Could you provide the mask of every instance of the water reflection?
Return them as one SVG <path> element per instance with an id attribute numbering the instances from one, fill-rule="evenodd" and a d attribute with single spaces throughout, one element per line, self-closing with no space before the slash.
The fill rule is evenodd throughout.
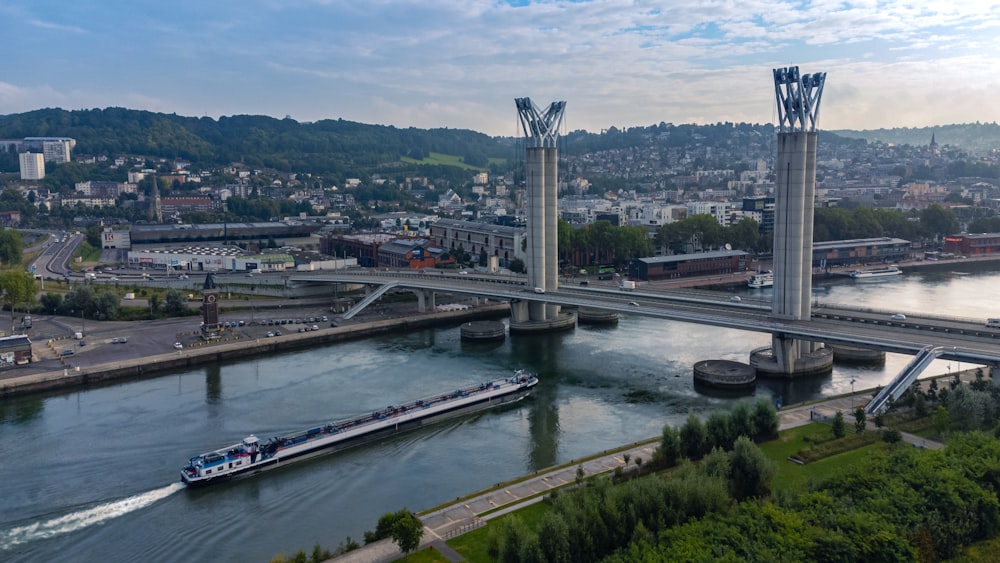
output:
<path id="1" fill-rule="evenodd" d="M 38 397 L 29 397 L 25 398 L 0 401 L 0 423 L 11 422 L 15 424 L 24 424 L 40 418 L 44 407 L 44 401 Z"/>
<path id="2" fill-rule="evenodd" d="M 221 364 L 211 364 L 205 367 L 206 395 L 206 403 L 212 405 L 218 404 L 222 399 Z"/>

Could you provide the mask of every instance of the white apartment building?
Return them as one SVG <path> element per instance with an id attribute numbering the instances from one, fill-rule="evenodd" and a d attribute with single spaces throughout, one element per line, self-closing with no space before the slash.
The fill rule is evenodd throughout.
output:
<path id="1" fill-rule="evenodd" d="M 71 159 L 71 152 L 76 143 L 75 139 L 62 137 L 25 137 L 23 143 L 25 150 L 33 150 L 40 151 L 44 156 L 46 162 L 60 163 L 69 162 Z"/>
<path id="2" fill-rule="evenodd" d="M 45 176 L 45 166 L 44 155 L 40 153 L 19 153 L 20 177 L 23 180 L 42 180 Z"/>
<path id="3" fill-rule="evenodd" d="M 720 225 L 724 226 L 728 225 L 728 213 L 733 204 L 726 202 L 702 201 L 687 202 L 688 217 L 695 215 L 704 214 L 711 215 Z"/>

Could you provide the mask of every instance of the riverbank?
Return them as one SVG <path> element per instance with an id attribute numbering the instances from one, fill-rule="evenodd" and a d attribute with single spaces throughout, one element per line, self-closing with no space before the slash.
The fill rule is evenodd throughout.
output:
<path id="1" fill-rule="evenodd" d="M 459 325 L 467 321 L 502 318 L 509 315 L 509 306 L 505 303 L 490 303 L 453 311 L 441 311 L 385 318 L 322 328 L 307 332 L 290 332 L 280 336 L 264 337 L 232 336 L 213 342 L 186 342 L 180 350 L 144 356 L 142 347 L 119 344 L 103 347 L 111 355 L 102 363 L 84 366 L 78 365 L 24 374 L 7 374 L 0 382 L 0 399 L 79 386 L 93 385 L 132 378 L 139 378 L 212 363 L 239 360 L 350 340 L 367 338 L 386 333 L 430 328 L 449 325 Z M 122 333 L 134 338 L 134 332 L 122 329 Z M 75 346 L 75 341 L 68 340 L 69 346 Z"/>

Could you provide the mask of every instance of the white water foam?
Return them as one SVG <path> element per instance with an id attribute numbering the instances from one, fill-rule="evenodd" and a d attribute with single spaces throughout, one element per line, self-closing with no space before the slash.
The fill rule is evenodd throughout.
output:
<path id="1" fill-rule="evenodd" d="M 171 485 L 79 511 L 48 520 L 0 531 L 0 552 L 18 545 L 36 540 L 45 539 L 86 528 L 144 508 L 181 490 L 186 486 L 182 483 L 178 482 Z"/>

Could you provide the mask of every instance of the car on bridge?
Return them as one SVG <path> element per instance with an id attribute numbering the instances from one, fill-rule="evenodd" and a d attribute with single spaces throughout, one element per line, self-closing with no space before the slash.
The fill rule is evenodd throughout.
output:
<path id="1" fill-rule="evenodd" d="M 907 320 L 905 315 L 901 313 L 896 313 L 898 314 L 894 314 L 889 318 L 894 321 L 903 321 Z"/>

